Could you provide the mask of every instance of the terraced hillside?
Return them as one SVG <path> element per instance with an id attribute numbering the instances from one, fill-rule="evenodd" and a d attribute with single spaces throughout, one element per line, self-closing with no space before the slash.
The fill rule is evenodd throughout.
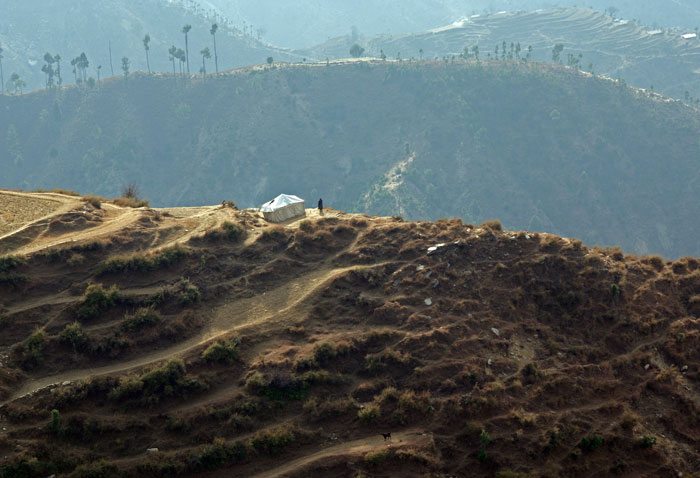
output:
<path id="1" fill-rule="evenodd" d="M 512 43 L 521 43 L 520 57 L 526 58 L 528 46 L 532 46 L 532 60 L 552 61 L 552 48 L 558 43 L 565 45 L 560 59 L 567 64 L 567 54 L 582 55 L 580 67 L 587 70 L 592 62 L 594 72 L 613 78 L 622 78 L 635 87 L 650 89 L 652 85 L 655 91 L 676 98 L 685 98 L 686 90 L 693 98 L 700 98 L 700 38 L 684 39 L 680 35 L 695 31 L 674 29 L 652 30 L 627 20 L 615 20 L 609 16 L 586 8 L 557 8 L 538 11 L 475 15 L 449 26 L 421 33 L 391 36 L 383 35 L 361 39 L 359 43 L 364 46 L 368 55 L 378 56 L 382 50 L 391 59 L 400 54 L 403 59 L 422 57 L 427 58 L 459 56 L 467 48 L 479 45 L 481 58 L 495 57 L 495 47 L 505 41 L 509 52 Z M 342 36 L 304 53 L 320 58 L 346 58 L 353 39 Z"/>
<path id="2" fill-rule="evenodd" d="M 418 476 L 553 477 L 566 476 L 697 477 L 700 428 L 699 312 L 700 260 L 626 256 L 620 250 L 585 247 L 581 242 L 544 234 L 503 231 L 497 221 L 477 226 L 458 220 L 410 223 L 397 219 L 347 214 L 331 210 L 272 227 L 256 214 L 225 205 L 201 208 L 129 209 L 107 202 L 50 193 L 44 199 L 62 201 L 67 208 L 14 229 L 13 235 L 36 225 L 45 231 L 0 257 L 0 477 L 49 476 L 83 478 L 203 476 L 296 477 Z M 23 201 L 22 193 L 5 194 L 8 200 Z"/>

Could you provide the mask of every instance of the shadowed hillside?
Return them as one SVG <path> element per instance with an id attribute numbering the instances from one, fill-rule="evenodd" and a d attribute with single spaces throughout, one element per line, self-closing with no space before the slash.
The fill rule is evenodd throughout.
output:
<path id="1" fill-rule="evenodd" d="M 631 256 L 548 234 L 504 231 L 496 220 L 477 226 L 457 220 L 410 223 L 399 219 L 314 210 L 281 226 L 266 224 L 257 212 L 236 209 L 232 204 L 194 208 L 126 208 L 109 201 L 56 194 L 0 193 L 0 201 L 17 213 L 9 235 L 17 239 L 0 261 L 0 477 L 215 477 L 442 477 L 449 476 L 581 478 L 595 476 L 697 478 L 700 429 L 699 370 L 700 260 L 689 258 L 666 262 L 658 256 Z"/>
<path id="2" fill-rule="evenodd" d="M 697 110 L 655 95 L 650 96 L 621 84 L 563 67 L 532 63 L 470 61 L 448 63 L 352 62 L 239 70 L 219 77 L 188 81 L 170 76 L 131 76 L 128 81 L 115 79 L 94 89 L 76 87 L 0 99 L 0 154 L 3 167 L 2 186 L 25 189 L 62 187 L 113 197 L 128 183 L 136 182 L 155 205 L 213 204 L 231 198 L 245 206 L 259 205 L 281 192 L 295 193 L 314 203 L 320 196 L 333 207 L 418 218 L 460 217 L 476 222 L 496 217 L 509 227 L 552 232 L 601 244 L 621 244 L 631 251 L 660 253 L 670 257 L 700 254 L 693 229 L 700 219 L 697 160 L 699 152 Z"/>

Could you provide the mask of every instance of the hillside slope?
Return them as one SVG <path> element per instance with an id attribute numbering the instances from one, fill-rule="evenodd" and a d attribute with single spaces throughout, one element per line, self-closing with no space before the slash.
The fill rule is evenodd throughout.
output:
<path id="1" fill-rule="evenodd" d="M 245 22 L 265 30 L 265 38 L 278 45 L 295 48 L 307 47 L 350 32 L 353 27 L 361 34 L 369 35 L 388 34 L 402 34 L 422 31 L 448 24 L 472 14 L 484 14 L 502 11 L 531 11 L 559 6 L 581 6 L 581 2 L 574 0 L 468 0 L 384 0 L 380 2 L 368 0 L 326 0 L 322 2 L 314 0 L 303 0 L 281 3 L 271 0 L 208 0 L 196 3 L 213 7 L 238 25 Z M 700 7 L 692 0 L 590 0 L 584 4 L 601 12 L 611 7 L 617 7 L 616 16 L 627 19 L 636 19 L 647 26 L 683 27 L 692 29 L 700 24 Z"/>
<path id="2" fill-rule="evenodd" d="M 667 262 L 657 257 L 626 256 L 618 250 L 585 247 L 581 242 L 545 234 L 503 231 L 495 221 L 478 227 L 458 220 L 413 223 L 328 210 L 276 226 L 267 225 L 258 214 L 229 207 L 134 209 L 63 195 L 0 192 L 0 199 L 20 212 L 27 201 L 60 202 L 64 206 L 12 230 L 26 241 L 9 252 L 36 251 L 0 257 L 0 476 L 141 477 L 205 476 L 292 477 L 423 476 L 546 477 L 695 477 L 699 467 L 700 407 L 699 260 L 690 258 Z"/>
<path id="3" fill-rule="evenodd" d="M 214 72 L 213 45 L 209 27 L 217 20 L 205 18 L 204 12 L 186 8 L 181 3 L 158 0 L 142 0 L 137 2 L 121 0 L 106 0 L 102 1 L 74 0 L 68 3 L 55 0 L 36 0 L 31 2 L 16 2 L 4 11 L 0 21 L 0 45 L 4 50 L 3 66 L 7 83 L 12 72 L 16 72 L 27 82 L 27 90 L 45 87 L 45 75 L 41 71 L 46 51 L 62 57 L 61 67 L 64 85 L 75 82 L 70 61 L 84 51 L 90 63 L 86 76 L 97 79 L 97 67 L 101 65 L 101 78 L 110 76 L 109 46 L 111 41 L 114 75 L 122 75 L 121 59 L 126 56 L 131 60 L 131 71 L 148 69 L 142 40 L 146 34 L 150 35 L 150 64 L 153 71 L 172 71 L 168 50 L 172 44 L 185 50 L 185 40 L 181 30 L 184 24 L 193 25 L 189 35 L 190 72 L 197 74 L 203 61 L 199 51 L 208 46 L 213 53 L 207 69 Z M 301 60 L 301 57 L 263 43 L 233 27 L 220 22 L 217 41 L 220 70 L 246 65 L 263 63 L 268 56 L 281 60 Z"/>
<path id="4" fill-rule="evenodd" d="M 595 72 L 613 78 L 622 78 L 631 85 L 647 89 L 651 88 L 665 95 L 677 98 L 685 98 L 687 93 L 694 98 L 700 98 L 700 76 L 698 66 L 700 59 L 700 38 L 683 39 L 681 35 L 695 31 L 689 30 L 647 28 L 627 20 L 621 20 L 584 8 L 559 8 L 527 12 L 514 12 L 472 16 L 445 27 L 418 33 L 399 35 L 382 35 L 357 39 L 347 36 L 333 39 L 319 46 L 299 53 L 318 58 L 343 58 L 348 56 L 350 46 L 356 42 L 362 45 L 369 55 L 379 57 L 382 50 L 390 59 L 400 54 L 403 58 L 421 58 L 431 59 L 462 55 L 465 47 L 471 51 L 475 44 L 479 46 L 481 59 L 495 56 L 495 47 L 499 47 L 498 59 L 503 54 L 502 43 L 506 41 L 506 51 L 511 52 L 511 43 L 520 43 L 522 50 L 519 56 L 526 58 L 528 46 L 532 46 L 532 59 L 540 61 L 552 61 L 552 50 L 557 42 L 565 45 L 560 60 L 566 65 L 570 53 L 580 62 L 581 69 L 590 70 L 591 63 Z"/>
<path id="5" fill-rule="evenodd" d="M 354 63 L 241 70 L 221 77 L 187 81 L 166 76 L 136 77 L 104 83 L 100 89 L 75 88 L 0 99 L 0 159 L 3 169 L 0 186 L 25 189 L 62 187 L 114 198 L 128 182 L 136 182 L 154 205 L 214 204 L 230 198 L 247 207 L 259 205 L 282 192 L 298 194 L 314 204 L 319 196 L 335 208 L 417 218 L 461 217 L 476 222 L 499 217 L 508 227 L 552 232 L 598 244 L 618 244 L 630 251 L 660 253 L 670 257 L 700 254 L 695 234 L 699 219 L 698 111 L 658 96 L 651 97 L 620 84 L 564 68 L 538 64 L 467 63 Z"/>

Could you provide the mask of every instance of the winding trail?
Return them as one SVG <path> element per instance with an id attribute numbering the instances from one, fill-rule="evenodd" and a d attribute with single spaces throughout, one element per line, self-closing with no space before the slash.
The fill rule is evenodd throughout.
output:
<path id="1" fill-rule="evenodd" d="M 276 478 L 284 476 L 314 462 L 324 458 L 345 454 L 351 454 L 353 455 L 362 454 L 384 447 L 391 448 L 398 445 L 402 446 L 409 445 L 425 445 L 429 443 L 431 436 L 416 429 L 410 429 L 405 431 L 393 433 L 392 442 L 385 441 L 379 433 L 371 435 L 367 437 L 332 446 L 319 451 L 288 462 L 278 467 L 252 476 L 249 478 Z M 212 476 L 231 476 L 229 475 L 217 474 Z"/>
<path id="2" fill-rule="evenodd" d="M 129 360 L 105 366 L 67 371 L 59 374 L 33 379 L 22 384 L 6 401 L 0 402 L 0 406 L 50 386 L 68 381 L 76 381 L 93 376 L 126 372 L 167 359 L 182 356 L 217 339 L 222 336 L 239 329 L 267 324 L 274 325 L 287 320 L 290 314 L 304 314 L 311 306 L 306 303 L 308 298 L 339 276 L 352 270 L 381 266 L 383 264 L 374 264 L 370 266 L 354 266 L 335 268 L 328 266 L 320 268 L 298 277 L 293 281 L 251 298 L 245 298 L 226 302 L 213 308 L 211 312 L 212 321 L 197 335 L 176 345 Z M 325 263 L 331 262 L 337 255 L 326 259 Z"/>

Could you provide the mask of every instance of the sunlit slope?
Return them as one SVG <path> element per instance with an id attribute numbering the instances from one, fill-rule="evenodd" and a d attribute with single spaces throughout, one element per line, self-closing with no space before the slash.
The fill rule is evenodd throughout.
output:
<path id="1" fill-rule="evenodd" d="M 550 64 L 485 62 L 449 63 L 367 62 L 241 70 L 227 76 L 189 82 L 171 77 L 136 77 L 104 83 L 97 89 L 73 88 L 60 93 L 46 92 L 0 100 L 7 113 L 0 117 L 3 187 L 61 187 L 114 198 L 125 184 L 136 181 L 154 205 L 216 204 L 231 199 L 244 206 L 257 206 L 283 192 L 299 195 L 314 205 L 318 198 L 339 209 L 403 215 L 410 219 L 458 216 L 475 222 L 498 217 L 509 227 L 552 232 L 584 239 L 587 243 L 622 244 L 627 250 L 676 256 L 700 254 L 694 234 L 700 216 L 697 159 L 700 152 L 697 111 L 677 102 L 639 92 L 618 83 Z"/>
<path id="2" fill-rule="evenodd" d="M 562 8 L 528 12 L 516 12 L 473 16 L 452 26 L 414 34 L 363 38 L 359 42 L 370 55 L 378 56 L 382 50 L 388 57 L 393 58 L 400 54 L 402 58 L 441 58 L 462 54 L 466 46 L 472 55 L 472 48 L 478 44 L 481 58 L 496 58 L 495 47 L 499 47 L 498 59 L 502 56 L 502 43 L 506 42 L 507 56 L 511 49 L 511 43 L 521 43 L 521 58 L 527 57 L 528 46 L 532 46 L 532 59 L 552 62 L 552 49 L 557 42 L 565 46 L 560 56 L 563 63 L 568 64 L 568 54 L 573 54 L 580 63 L 581 68 L 605 75 L 614 78 L 622 78 L 632 85 L 657 91 L 676 98 L 685 98 L 686 90 L 694 98 L 700 97 L 700 38 L 682 39 L 682 34 L 695 32 L 675 29 L 664 30 L 641 26 L 629 20 L 621 20 L 584 8 Z M 353 38 L 336 38 L 306 53 L 320 58 L 347 57 Z"/>
<path id="3" fill-rule="evenodd" d="M 150 66 L 153 71 L 173 71 L 168 50 L 173 45 L 185 51 L 185 36 L 181 30 L 188 23 L 192 28 L 188 34 L 190 73 L 197 74 L 202 66 L 201 50 L 208 46 L 211 52 L 211 59 L 207 61 L 207 71 L 215 71 L 213 40 L 210 30 L 212 23 L 218 22 L 217 43 L 219 69 L 228 69 L 238 66 L 263 63 L 269 55 L 278 60 L 302 60 L 297 56 L 257 41 L 255 33 L 244 35 L 240 29 L 212 17 L 211 12 L 203 9 L 186 8 L 182 3 L 159 0 L 142 0 L 137 2 L 122 0 L 106 0 L 98 2 L 83 0 L 60 1 L 56 0 L 35 0 L 31 2 L 12 2 L 12 8 L 6 8 L 0 20 L 0 45 L 3 49 L 4 78 L 7 83 L 12 72 L 17 72 L 26 83 L 25 91 L 44 87 L 47 78 L 42 71 L 45 52 L 61 56 L 61 74 L 64 86 L 76 80 L 70 61 L 85 51 L 89 63 L 85 77 L 98 79 L 98 66 L 102 78 L 122 75 L 122 58 L 128 57 L 131 71 L 147 71 L 147 63 L 143 40 L 146 34 L 150 34 L 149 53 Z M 14 91 L 11 83 L 7 88 Z M 112 57 L 110 64 L 110 44 Z M 179 72 L 179 62 L 175 66 Z"/>

